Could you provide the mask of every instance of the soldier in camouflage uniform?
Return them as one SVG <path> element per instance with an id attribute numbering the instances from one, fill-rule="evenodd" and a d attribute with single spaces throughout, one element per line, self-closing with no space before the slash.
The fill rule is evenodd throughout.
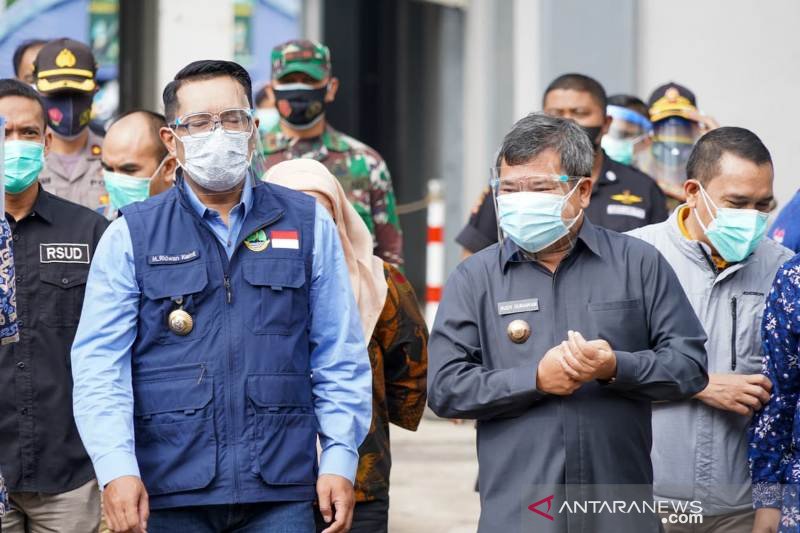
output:
<path id="1" fill-rule="evenodd" d="M 336 130 L 328 124 L 325 118 L 325 105 L 333 102 L 338 88 L 338 79 L 331 76 L 330 50 L 322 44 L 306 40 L 286 42 L 272 50 L 272 82 L 271 87 L 281 119 L 278 125 L 264 135 L 263 140 L 267 168 L 287 159 L 302 158 L 313 158 L 323 163 L 342 185 L 349 200 L 369 228 L 375 245 L 375 255 L 394 265 L 402 265 L 402 234 L 396 210 L 396 202 L 390 175 L 384 160 L 374 149 Z"/>

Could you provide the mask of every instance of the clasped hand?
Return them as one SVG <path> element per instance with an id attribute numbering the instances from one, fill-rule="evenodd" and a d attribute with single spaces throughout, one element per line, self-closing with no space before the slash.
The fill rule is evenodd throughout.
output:
<path id="1" fill-rule="evenodd" d="M 606 340 L 599 339 L 588 341 L 578 332 L 569 331 L 567 340 L 552 348 L 548 351 L 539 363 L 537 374 L 537 389 L 543 392 L 558 395 L 569 395 L 579 388 L 582 384 L 596 379 L 605 380 L 612 379 L 616 374 L 616 357 L 613 350 Z"/>

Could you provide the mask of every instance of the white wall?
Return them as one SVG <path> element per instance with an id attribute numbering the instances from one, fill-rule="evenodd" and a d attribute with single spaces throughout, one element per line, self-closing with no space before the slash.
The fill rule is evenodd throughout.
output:
<path id="1" fill-rule="evenodd" d="M 741 126 L 752 130 L 762 139 L 772 154 L 776 172 L 775 190 L 780 206 L 784 205 L 800 185 L 800 41 L 797 37 L 797 27 L 800 22 L 800 3 L 796 0 L 672 0 L 668 2 L 652 1 L 639 3 L 639 20 L 638 93 L 646 98 L 654 87 L 671 80 L 682 83 L 695 92 L 701 110 L 713 116 L 723 125 Z"/>
<path id="2" fill-rule="evenodd" d="M 193 61 L 203 59 L 219 59 L 232 60 L 234 53 L 234 16 L 232 0 L 160 0 L 158 16 L 158 59 L 157 92 L 156 101 L 161 103 L 161 91 L 180 69 Z"/>

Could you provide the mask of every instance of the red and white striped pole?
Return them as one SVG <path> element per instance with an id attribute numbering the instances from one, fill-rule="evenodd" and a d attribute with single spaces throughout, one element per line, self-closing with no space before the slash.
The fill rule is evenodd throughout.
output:
<path id="1" fill-rule="evenodd" d="M 425 318 L 429 329 L 432 328 L 434 320 L 441 298 L 442 289 L 444 281 L 445 261 L 444 240 L 445 206 L 441 181 L 437 179 L 428 181 L 428 195 L 429 201 L 427 209 L 427 248 L 426 271 L 426 297 Z"/>

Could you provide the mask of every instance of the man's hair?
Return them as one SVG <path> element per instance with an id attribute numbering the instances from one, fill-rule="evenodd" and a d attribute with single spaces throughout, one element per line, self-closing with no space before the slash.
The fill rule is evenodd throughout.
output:
<path id="1" fill-rule="evenodd" d="M 20 66 L 21 68 L 22 57 L 28 49 L 32 47 L 45 45 L 48 41 L 40 39 L 31 39 L 21 42 L 14 51 L 12 60 L 15 76 L 19 76 Z"/>
<path id="2" fill-rule="evenodd" d="M 766 147 L 754 133 L 744 128 L 736 127 L 720 127 L 705 134 L 695 145 L 689 157 L 687 164 L 687 178 L 697 180 L 704 186 L 717 175 L 719 163 L 725 154 L 729 153 L 760 166 L 766 164 L 772 165 L 771 155 Z"/>
<path id="3" fill-rule="evenodd" d="M 256 93 L 254 97 L 255 104 L 258 108 L 261 104 L 265 99 L 267 99 L 267 90 L 266 92 L 267 87 L 263 85 Z"/>
<path id="4" fill-rule="evenodd" d="M 607 98 L 607 104 L 627 108 L 641 115 L 649 120 L 649 113 L 647 105 L 642 100 L 635 96 L 623 94 L 615 94 Z"/>
<path id="5" fill-rule="evenodd" d="M 602 109 L 603 113 L 605 113 L 607 102 L 606 92 L 602 85 L 596 80 L 588 76 L 577 73 L 568 73 L 560 76 L 551 82 L 545 91 L 542 99 L 543 104 L 549 93 L 555 90 L 571 90 L 589 93 Z"/>
<path id="6" fill-rule="evenodd" d="M 8 79 L 0 79 L 0 98 L 12 96 L 16 96 L 26 98 L 35 101 L 41 109 L 41 115 L 44 127 L 47 127 L 47 115 L 45 106 L 39 94 L 27 84 L 19 80 L 7 78 Z"/>
<path id="7" fill-rule="evenodd" d="M 507 165 L 513 166 L 527 164 L 547 149 L 553 149 L 560 155 L 562 172 L 570 176 L 590 176 L 594 158 L 594 149 L 584 130 L 573 121 L 540 113 L 532 113 L 517 121 L 504 138 L 495 163 L 499 168 L 504 160 Z"/>
<path id="8" fill-rule="evenodd" d="M 253 107 L 251 78 L 245 69 L 240 65 L 234 62 L 221 60 L 203 60 L 190 63 L 178 72 L 172 81 L 167 84 L 162 94 L 166 118 L 169 122 L 173 122 L 178 105 L 177 94 L 180 87 L 186 82 L 206 80 L 226 76 L 231 77 L 241 85 L 247 98 L 250 107 Z"/>
<path id="9" fill-rule="evenodd" d="M 166 118 L 162 114 L 144 109 L 134 109 L 117 116 L 109 127 L 107 131 L 111 129 L 114 125 L 122 119 L 134 115 L 142 115 L 145 119 L 147 123 L 149 133 L 156 149 L 156 158 L 160 161 L 169 153 L 160 136 L 160 129 L 167 126 Z"/>

